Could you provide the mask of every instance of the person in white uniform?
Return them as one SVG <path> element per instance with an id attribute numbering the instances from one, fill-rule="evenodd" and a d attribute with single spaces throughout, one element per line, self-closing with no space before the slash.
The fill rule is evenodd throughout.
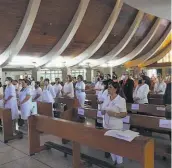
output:
<path id="1" fill-rule="evenodd" d="M 135 103 L 142 104 L 146 104 L 148 103 L 148 99 L 149 87 L 145 82 L 144 76 L 141 76 L 138 81 L 138 84 L 133 93 L 133 99 Z"/>
<path id="2" fill-rule="evenodd" d="M 60 78 L 56 78 L 55 81 L 54 89 L 55 91 L 56 97 L 61 97 L 62 95 L 61 90 L 62 92 L 62 85 L 60 83 Z"/>
<path id="3" fill-rule="evenodd" d="M 104 89 L 103 88 L 102 82 L 103 78 L 99 77 L 98 76 L 97 81 L 95 85 L 94 89 L 96 92 L 97 97 L 99 93 L 100 92 Z"/>
<path id="4" fill-rule="evenodd" d="M 35 83 L 35 91 L 34 89 L 32 99 L 33 101 L 37 101 L 41 102 L 42 100 L 42 89 L 40 87 L 40 82 L 38 81 L 36 82 Z"/>
<path id="5" fill-rule="evenodd" d="M 100 91 L 97 97 L 98 101 L 97 100 L 98 104 L 98 109 L 101 110 L 102 108 L 103 102 L 107 99 L 108 95 L 108 81 L 103 81 L 102 84 L 102 88 L 104 89 Z"/>
<path id="6" fill-rule="evenodd" d="M 85 98 L 86 98 L 85 89 L 85 83 L 83 81 L 83 76 L 82 75 L 78 75 L 77 80 L 77 82 L 75 86 L 75 90 L 76 96 L 79 102 L 80 107 L 84 108 Z"/>
<path id="7" fill-rule="evenodd" d="M 24 121 L 25 126 L 27 127 L 27 120 L 30 115 L 31 115 L 32 101 L 31 91 L 29 86 L 30 82 L 29 80 L 25 79 L 23 79 L 22 82 L 22 89 L 20 90 L 19 97 L 19 102 L 21 114 L 21 119 L 25 120 Z"/>
<path id="8" fill-rule="evenodd" d="M 11 77 L 7 77 L 6 80 L 5 84 L 7 85 L 5 91 L 4 100 L 4 104 L 5 108 L 10 109 L 11 111 L 13 123 L 13 130 L 15 134 L 16 128 L 16 120 L 19 118 L 18 109 L 16 94 L 15 86 L 12 84 L 12 80 L 13 81 Z"/>
<path id="9" fill-rule="evenodd" d="M 43 102 L 52 103 L 53 104 L 54 103 L 54 99 L 56 96 L 54 89 L 54 87 L 49 83 L 49 79 L 47 77 L 44 81 L 44 87 L 42 95 L 42 100 Z"/>
<path id="10" fill-rule="evenodd" d="M 74 89 L 71 75 L 67 75 L 66 82 L 63 88 L 63 96 L 70 97 L 70 98 L 74 98 Z"/>
<path id="11" fill-rule="evenodd" d="M 167 85 L 164 81 L 161 75 L 160 75 L 156 78 L 158 78 L 157 81 L 154 86 L 154 92 L 155 94 L 159 94 L 164 95 L 166 88 Z"/>
<path id="12" fill-rule="evenodd" d="M 123 130 L 123 122 L 122 118 L 126 117 L 127 113 L 126 104 L 126 100 L 119 95 L 120 87 L 120 86 L 118 82 L 111 82 L 108 87 L 108 91 L 109 95 L 108 97 L 104 102 L 102 106 L 102 111 L 101 109 L 103 116 L 104 114 L 103 121 L 103 126 L 105 129 L 112 130 Z M 118 164 L 118 166 L 122 164 L 123 162 L 123 158 L 120 156 L 113 154 L 111 154 L 112 159 L 114 163 L 114 164 Z"/>

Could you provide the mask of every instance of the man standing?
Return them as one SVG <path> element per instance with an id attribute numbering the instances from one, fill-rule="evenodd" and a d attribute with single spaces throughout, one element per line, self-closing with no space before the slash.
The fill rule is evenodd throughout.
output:
<path id="1" fill-rule="evenodd" d="M 127 72 L 126 71 L 123 75 L 126 77 L 122 80 L 120 82 L 121 85 L 126 98 L 126 102 L 129 103 L 133 103 L 134 102 L 133 99 L 133 95 L 134 85 L 134 81 L 133 80 L 129 78 L 129 73 Z"/>

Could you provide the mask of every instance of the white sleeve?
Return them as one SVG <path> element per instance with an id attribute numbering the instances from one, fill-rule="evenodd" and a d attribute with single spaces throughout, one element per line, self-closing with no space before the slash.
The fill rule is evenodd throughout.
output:
<path id="1" fill-rule="evenodd" d="M 102 107 L 101 111 L 102 110 L 107 110 L 107 107 L 109 103 L 109 98 L 108 98 L 103 102 Z"/>
<path id="2" fill-rule="evenodd" d="M 82 82 L 81 87 L 81 89 L 85 90 L 85 84 L 86 83 Z"/>
<path id="3" fill-rule="evenodd" d="M 142 91 L 142 92 L 139 96 L 139 97 L 141 100 L 147 98 L 149 91 L 149 86 L 146 84 L 143 90 Z"/>
<path id="4" fill-rule="evenodd" d="M 31 90 L 32 89 L 28 88 L 26 90 L 26 96 L 31 96 Z"/>
<path id="5" fill-rule="evenodd" d="M 9 87 L 9 93 L 10 95 L 8 96 L 12 96 L 15 97 L 16 95 L 15 87 Z"/>
<path id="6" fill-rule="evenodd" d="M 60 83 L 59 85 L 59 91 L 63 90 L 62 89 L 62 85 Z"/>
<path id="7" fill-rule="evenodd" d="M 37 94 L 41 95 L 42 93 L 42 89 L 40 87 L 37 92 Z"/>
<path id="8" fill-rule="evenodd" d="M 120 102 L 119 108 L 120 110 L 120 112 L 127 112 L 126 103 L 126 101 L 123 97 Z"/>
<path id="9" fill-rule="evenodd" d="M 72 81 L 69 86 L 69 92 L 72 94 L 74 94 L 74 89 Z"/>
<path id="10" fill-rule="evenodd" d="M 56 96 L 54 89 L 53 85 L 52 87 L 51 85 L 49 88 L 50 93 L 51 93 L 53 98 L 57 97 Z"/>
<path id="11" fill-rule="evenodd" d="M 162 91 L 164 95 L 167 85 L 165 82 L 163 85 L 163 88 Z"/>

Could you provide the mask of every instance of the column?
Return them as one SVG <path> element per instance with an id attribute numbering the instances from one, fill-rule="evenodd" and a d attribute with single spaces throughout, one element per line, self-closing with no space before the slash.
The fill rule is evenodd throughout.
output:
<path id="1" fill-rule="evenodd" d="M 93 78 L 93 73 L 94 73 L 92 69 L 91 68 L 87 68 L 86 71 L 86 80 L 87 82 L 91 82 Z"/>
<path id="2" fill-rule="evenodd" d="M 65 82 L 67 75 L 71 75 L 71 69 L 67 67 L 63 67 L 65 68 L 62 68 L 62 81 Z"/>
<path id="3" fill-rule="evenodd" d="M 38 69 L 37 68 L 33 68 L 32 71 L 32 76 L 36 82 L 37 81 L 39 80 L 38 77 Z"/>

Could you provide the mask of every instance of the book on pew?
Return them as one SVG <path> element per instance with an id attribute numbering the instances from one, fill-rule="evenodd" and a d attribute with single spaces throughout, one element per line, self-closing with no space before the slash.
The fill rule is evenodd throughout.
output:
<path id="1" fill-rule="evenodd" d="M 139 136 L 139 134 L 140 133 L 129 130 L 124 130 L 126 131 L 120 130 L 110 130 L 108 131 L 103 135 L 108 136 L 109 136 L 124 140 L 130 142 L 135 139 L 135 138 Z"/>

